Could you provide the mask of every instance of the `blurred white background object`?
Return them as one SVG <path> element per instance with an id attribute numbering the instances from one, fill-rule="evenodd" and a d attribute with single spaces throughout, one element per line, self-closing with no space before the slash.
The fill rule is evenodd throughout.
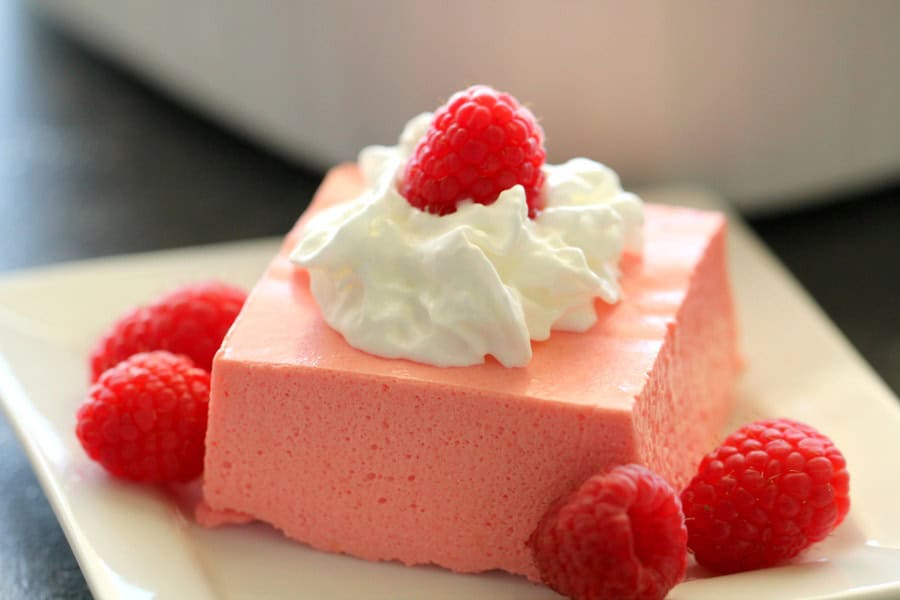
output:
<path id="1" fill-rule="evenodd" d="M 153 83 L 231 127 L 287 155 L 319 167 L 354 158 L 361 146 L 393 142 L 409 116 L 434 107 L 456 90 L 473 83 L 487 83 L 510 92 L 533 108 L 547 132 L 549 159 L 555 162 L 583 154 L 611 165 L 630 183 L 688 181 L 707 185 L 751 211 L 780 209 L 785 198 L 804 198 L 897 177 L 900 172 L 900 3 L 892 0 L 764 2 L 743 1 L 543 2 L 458 0 L 451 2 L 337 0 L 323 1 L 155 0 L 33 0 L 47 15 Z"/>

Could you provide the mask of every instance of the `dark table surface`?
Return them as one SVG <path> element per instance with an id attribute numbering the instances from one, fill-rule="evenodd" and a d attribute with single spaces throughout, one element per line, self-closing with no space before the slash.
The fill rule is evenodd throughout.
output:
<path id="1" fill-rule="evenodd" d="M 37 20 L 16 2 L 0 2 L 0 272 L 78 258 L 282 234 L 306 205 L 322 174 L 289 164 L 191 114 Z M 751 219 L 750 224 L 771 247 L 896 393 L 900 386 L 900 187 L 896 181 L 877 183 L 867 190 L 833 196 L 825 205 L 788 215 Z M 90 598 L 88 589 L 63 534 L 8 423 L 0 415 L 0 599 Z M 254 218 L 245 218 L 251 204 Z"/>

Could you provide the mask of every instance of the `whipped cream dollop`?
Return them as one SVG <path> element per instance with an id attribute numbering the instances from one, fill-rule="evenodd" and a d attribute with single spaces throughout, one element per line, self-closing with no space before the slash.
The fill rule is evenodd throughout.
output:
<path id="1" fill-rule="evenodd" d="M 604 165 L 579 157 L 561 165 L 544 165 L 546 207 L 533 219 L 529 219 L 524 189 L 519 184 L 503 192 L 491 206 L 462 202 L 455 213 L 439 217 L 412 207 L 397 191 L 397 179 L 431 120 L 431 112 L 414 117 L 405 127 L 397 146 L 371 146 L 362 151 L 358 160 L 365 180 L 365 191 L 358 198 L 326 209 L 309 221 L 290 259 L 309 271 L 311 291 L 327 323 L 356 348 L 382 357 L 407 359 L 443 367 L 480 364 L 490 354 L 506 367 L 525 366 L 532 357 L 531 340 L 547 340 L 553 330 L 584 332 L 596 322 L 595 297 L 612 304 L 620 300 L 618 261 L 624 251 L 639 252 L 642 244 L 643 209 L 640 198 L 622 190 L 617 174 Z"/>

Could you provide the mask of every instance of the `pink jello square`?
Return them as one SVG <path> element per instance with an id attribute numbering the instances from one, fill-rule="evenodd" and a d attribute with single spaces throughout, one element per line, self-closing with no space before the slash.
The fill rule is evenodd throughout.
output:
<path id="1" fill-rule="evenodd" d="M 463 573 L 500 569 L 538 579 L 525 542 L 551 502 L 595 473 L 618 463 L 642 462 L 678 486 L 685 484 L 704 451 L 710 449 L 730 410 L 732 388 L 739 369 L 734 313 L 726 266 L 724 217 L 718 213 L 647 205 L 643 257 L 626 257 L 622 265 L 623 301 L 613 306 L 598 302 L 599 322 L 586 333 L 553 332 L 550 340 L 533 344 L 534 358 L 526 368 L 505 368 L 489 357 L 484 366 L 444 368 L 373 356 L 355 349 L 325 323 L 309 291 L 307 273 L 287 260 L 309 216 L 325 207 L 358 196 L 363 183 L 355 166 L 334 168 L 253 291 L 214 361 L 201 519 L 209 523 L 243 514 L 272 524 L 290 537 L 317 548 L 373 560 L 398 560 L 407 564 L 434 563 Z"/>

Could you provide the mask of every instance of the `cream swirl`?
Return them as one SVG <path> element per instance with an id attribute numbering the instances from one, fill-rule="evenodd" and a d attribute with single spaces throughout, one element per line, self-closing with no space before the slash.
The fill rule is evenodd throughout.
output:
<path id="1" fill-rule="evenodd" d="M 533 219 L 529 219 L 524 189 L 517 185 L 505 191 L 489 206 L 465 202 L 452 215 L 436 216 L 411 207 L 397 190 L 396 181 L 418 140 L 426 133 L 432 115 L 427 112 L 409 121 L 396 147 L 372 146 L 361 151 L 359 163 L 365 179 L 365 190 L 359 198 L 328 208 L 309 221 L 290 260 L 309 270 L 312 293 L 327 323 L 358 349 L 386 358 L 402 358 L 443 367 L 480 364 L 490 354 L 506 367 L 525 366 L 532 357 L 531 340 L 548 340 L 552 330 L 585 331 L 596 322 L 595 297 L 612 304 L 620 300 L 618 261 L 624 251 L 640 252 L 643 215 L 641 199 L 622 190 L 618 177 L 609 167 L 580 157 L 561 165 L 546 165 L 545 208 Z"/>

